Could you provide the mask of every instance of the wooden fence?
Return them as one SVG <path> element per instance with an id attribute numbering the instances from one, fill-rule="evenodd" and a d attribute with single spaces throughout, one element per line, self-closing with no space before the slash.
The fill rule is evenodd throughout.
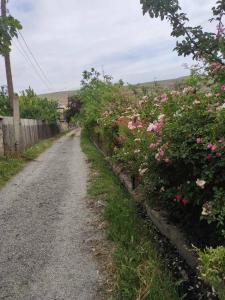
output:
<path id="1" fill-rule="evenodd" d="M 53 124 L 49 124 L 45 121 L 29 119 L 21 119 L 21 137 L 20 146 L 22 151 L 35 144 L 42 139 L 49 138 L 53 136 L 62 131 L 60 124 L 57 123 Z M 15 141 L 13 127 L 13 117 L 0 117 L 0 155 L 13 155 L 15 148 Z"/>

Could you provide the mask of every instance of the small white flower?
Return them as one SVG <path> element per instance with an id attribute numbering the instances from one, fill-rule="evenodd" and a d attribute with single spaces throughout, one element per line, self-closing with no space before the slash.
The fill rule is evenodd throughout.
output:
<path id="1" fill-rule="evenodd" d="M 192 103 L 195 104 L 197 104 L 195 105 L 202 103 L 198 100 L 196 100 Z"/>
<path id="2" fill-rule="evenodd" d="M 139 172 L 140 176 L 143 176 L 146 172 L 148 169 L 149 168 L 144 168 L 146 169 L 139 169 Z"/>
<path id="3" fill-rule="evenodd" d="M 165 192 L 165 189 L 163 185 L 160 190 L 160 192 Z"/>
<path id="4" fill-rule="evenodd" d="M 211 214 L 212 212 L 212 207 L 210 203 L 208 202 L 207 202 L 203 205 L 202 210 L 202 214 L 201 212 L 202 216 L 207 216 Z"/>
<path id="5" fill-rule="evenodd" d="M 140 149 L 137 149 L 135 150 L 134 151 L 135 154 L 140 153 Z"/>
<path id="6" fill-rule="evenodd" d="M 202 189 L 206 188 L 205 187 L 206 181 L 198 179 L 196 181 L 196 185 Z"/>

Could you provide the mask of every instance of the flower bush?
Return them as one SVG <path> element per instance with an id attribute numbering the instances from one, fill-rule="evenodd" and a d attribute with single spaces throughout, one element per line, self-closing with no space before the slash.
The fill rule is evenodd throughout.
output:
<path id="1" fill-rule="evenodd" d="M 105 80 L 100 80 L 100 74 L 93 69 L 91 73 L 86 72 L 82 90 L 80 95 L 84 103 L 83 113 L 85 126 L 89 128 L 91 133 L 112 159 L 118 163 L 135 178 L 135 184 L 143 184 L 151 205 L 166 208 L 172 217 L 181 222 L 187 222 L 191 220 L 204 220 L 216 227 L 220 236 L 224 236 L 225 204 L 225 175 L 224 171 L 225 163 L 225 89 L 222 84 L 218 85 L 213 84 L 207 92 L 195 85 L 187 86 L 181 90 L 155 92 L 154 90 L 147 95 L 143 95 L 142 91 L 135 91 L 120 84 L 112 84 L 109 77 Z"/>
<path id="2" fill-rule="evenodd" d="M 113 84 L 109 77 L 101 79 L 99 74 L 94 69 L 90 72 L 85 72 L 83 84 L 80 94 L 83 104 L 81 113 L 84 126 L 89 130 L 89 134 L 98 144 L 111 160 L 119 164 L 123 172 L 130 175 L 134 188 L 141 184 L 151 207 L 166 210 L 173 221 L 177 222 L 194 237 L 194 241 L 204 239 L 197 245 L 201 246 L 219 246 L 224 243 L 225 231 L 224 227 L 225 219 L 225 119 L 225 85 L 220 73 L 220 77 L 199 76 L 195 74 L 188 78 L 186 86 L 180 85 L 180 89 L 174 90 L 163 90 L 157 87 L 149 90 L 126 86 L 120 83 Z M 224 256 L 217 256 L 219 273 L 215 275 L 209 272 L 206 279 L 221 291 L 221 284 L 223 280 L 220 266 L 224 264 Z M 214 254 L 213 249 L 205 253 L 211 262 Z M 204 266 L 202 257 L 202 275 Z M 225 250 L 223 246 L 220 253 Z"/>

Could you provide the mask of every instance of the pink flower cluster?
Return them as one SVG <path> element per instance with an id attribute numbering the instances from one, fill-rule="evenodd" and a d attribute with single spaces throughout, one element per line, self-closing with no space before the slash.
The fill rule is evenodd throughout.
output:
<path id="1" fill-rule="evenodd" d="M 212 154 L 214 151 L 215 153 L 217 149 L 216 157 L 219 158 L 223 157 L 222 156 L 222 153 L 218 151 L 220 150 L 217 148 L 221 148 L 219 149 L 224 150 L 225 148 L 225 142 L 223 138 L 221 139 L 217 142 L 221 145 L 219 146 L 218 144 L 218 146 L 214 144 L 210 143 L 207 145 L 207 149 L 211 151 L 212 153 L 208 154 L 207 157 L 208 160 L 212 160 L 213 159 L 213 155 Z"/>
<path id="2" fill-rule="evenodd" d="M 203 143 L 203 139 L 201 138 L 197 138 L 196 141 L 197 144 L 202 144 Z"/>
<path id="3" fill-rule="evenodd" d="M 160 145 L 161 141 L 162 140 L 157 141 L 156 143 L 152 143 L 148 146 L 150 149 L 154 149 Z"/>
<path id="4" fill-rule="evenodd" d="M 165 143 L 164 145 L 163 145 L 159 148 L 157 153 L 155 155 L 155 159 L 158 161 L 163 161 L 167 163 L 171 162 L 170 161 L 168 157 L 166 156 L 165 155 L 165 150 L 167 146 Z"/>
<path id="5" fill-rule="evenodd" d="M 175 197 L 175 201 L 180 203 L 185 206 L 189 204 L 189 201 L 186 199 L 181 196 L 183 195 L 177 194 Z"/>
<path id="6" fill-rule="evenodd" d="M 194 92 L 194 88 L 192 86 L 188 86 L 183 89 L 183 94 L 186 94 Z"/>
<path id="7" fill-rule="evenodd" d="M 158 96 L 154 98 L 156 99 L 154 99 L 157 103 L 161 104 L 159 103 L 164 103 L 168 101 L 168 97 L 166 93 L 163 93 Z"/>
<path id="8" fill-rule="evenodd" d="M 212 152 L 216 151 L 217 147 L 215 144 L 211 144 L 211 143 L 207 145 L 207 149 L 211 150 Z"/>
<path id="9" fill-rule="evenodd" d="M 143 128 L 143 124 L 140 119 L 140 116 L 139 115 L 135 115 L 131 118 L 133 119 L 129 122 L 128 123 L 128 127 L 131 131 L 132 130 L 139 128 Z"/>
<path id="10" fill-rule="evenodd" d="M 148 98 L 148 96 L 144 96 L 141 100 L 138 101 L 138 105 L 141 106 L 143 106 L 146 102 L 147 104 Z"/>
<path id="11" fill-rule="evenodd" d="M 213 63 L 209 65 L 209 69 L 212 73 L 216 73 L 220 71 L 225 70 L 225 66 L 217 62 Z"/>
<path id="12" fill-rule="evenodd" d="M 150 123 L 147 129 L 148 132 L 156 132 L 156 133 L 160 132 L 164 125 L 164 121 L 165 115 L 160 115 L 157 121 L 155 121 L 152 123 Z"/>

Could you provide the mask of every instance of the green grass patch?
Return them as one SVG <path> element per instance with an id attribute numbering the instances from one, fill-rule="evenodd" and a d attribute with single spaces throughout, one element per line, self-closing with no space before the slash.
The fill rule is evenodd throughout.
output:
<path id="1" fill-rule="evenodd" d="M 116 267 L 115 282 L 115 287 L 114 294 L 112 299 L 125 300 L 141 300 L 145 299 L 156 300 L 174 300 L 179 299 L 176 287 L 169 272 L 165 269 L 155 247 L 149 238 L 149 234 L 146 223 L 138 217 L 134 201 L 121 185 L 118 179 L 114 176 L 107 163 L 101 154 L 90 141 L 87 134 L 83 131 L 81 139 L 82 148 L 91 163 L 94 175 L 89 188 L 89 195 L 95 199 L 100 200 L 104 199 L 106 202 L 106 206 L 104 215 L 109 224 L 107 231 L 109 239 L 113 241 L 116 247 L 114 255 L 114 262 Z"/>
<path id="2" fill-rule="evenodd" d="M 23 153 L 22 157 L 18 159 L 16 158 L 4 157 L 0 157 L 0 188 L 13 176 L 17 174 L 18 172 L 22 170 L 28 161 L 33 160 L 38 157 L 41 153 L 52 145 L 55 140 L 59 138 L 63 134 L 60 134 L 56 136 L 55 137 L 43 140 L 33 146 L 29 148 Z"/>

